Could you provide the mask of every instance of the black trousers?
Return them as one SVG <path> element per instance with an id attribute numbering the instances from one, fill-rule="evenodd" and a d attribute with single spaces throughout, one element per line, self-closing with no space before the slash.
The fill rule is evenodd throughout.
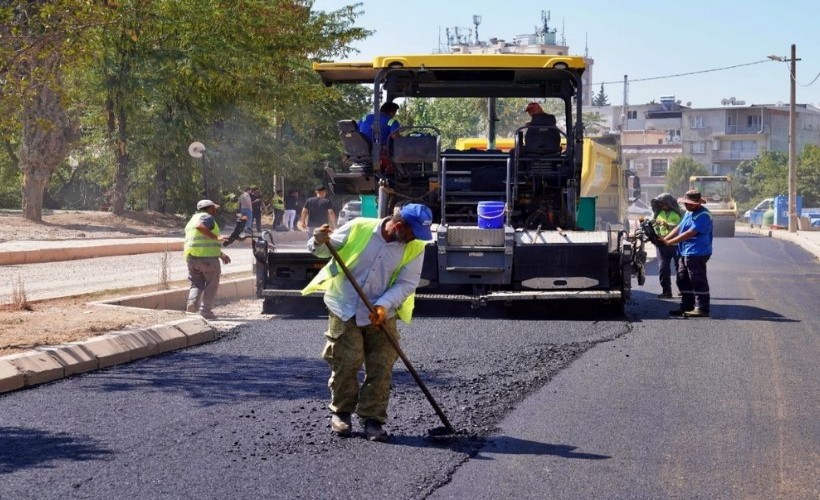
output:
<path id="1" fill-rule="evenodd" d="M 676 275 L 679 270 L 679 258 L 676 246 L 657 246 L 657 256 L 659 263 L 659 279 L 662 290 L 665 293 L 672 293 L 671 282 L 671 264 L 674 260 Z"/>
<path id="2" fill-rule="evenodd" d="M 688 311 L 696 307 L 705 312 L 708 312 L 710 307 L 710 294 L 707 276 L 707 263 L 710 257 L 709 255 L 706 256 L 680 256 L 680 265 L 677 275 L 677 285 L 682 296 L 681 305 L 681 310 Z"/>

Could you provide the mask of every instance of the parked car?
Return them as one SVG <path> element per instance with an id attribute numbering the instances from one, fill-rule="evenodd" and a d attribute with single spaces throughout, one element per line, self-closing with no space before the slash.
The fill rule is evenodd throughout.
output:
<path id="1" fill-rule="evenodd" d="M 357 200 L 352 200 L 345 203 L 339 212 L 337 219 L 337 224 L 340 226 L 356 218 L 361 216 L 361 201 Z"/>
<path id="2" fill-rule="evenodd" d="M 766 198 L 760 202 L 753 208 L 744 212 L 743 217 L 743 221 L 749 222 L 752 210 L 760 210 L 765 211 L 773 208 L 774 198 Z"/>

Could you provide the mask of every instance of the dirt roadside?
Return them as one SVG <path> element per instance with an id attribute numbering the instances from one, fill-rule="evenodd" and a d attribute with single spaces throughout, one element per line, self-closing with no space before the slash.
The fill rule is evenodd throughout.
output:
<path id="1" fill-rule="evenodd" d="M 87 303 L 104 299 L 158 291 L 158 286 L 116 290 L 74 297 L 0 305 L 0 356 L 20 352 L 37 347 L 81 340 L 110 331 L 145 327 L 186 317 L 184 312 L 87 307 Z M 35 240 L 89 240 L 105 238 L 128 238 L 144 236 L 182 236 L 186 220 L 182 217 L 149 212 L 129 212 L 121 217 L 108 212 L 86 211 L 58 211 L 44 213 L 43 223 L 36 223 L 23 219 L 18 212 L 0 211 L 0 241 Z M 187 286 L 186 280 L 168 284 L 172 288 Z"/>

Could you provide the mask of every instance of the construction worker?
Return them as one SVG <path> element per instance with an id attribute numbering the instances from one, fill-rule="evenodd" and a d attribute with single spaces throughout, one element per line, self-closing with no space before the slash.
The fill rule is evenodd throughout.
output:
<path id="1" fill-rule="evenodd" d="M 680 223 L 681 219 L 680 207 L 673 196 L 668 193 L 663 193 L 651 200 L 650 204 L 653 212 L 652 224 L 659 238 L 663 238 Z M 671 264 L 674 260 L 676 275 L 679 268 L 679 258 L 676 246 L 656 245 L 659 267 L 659 281 L 663 292 L 657 298 L 672 298 L 671 275 Z"/>
<path id="2" fill-rule="evenodd" d="M 198 312 L 205 319 L 217 319 L 212 310 L 218 289 L 221 272 L 220 260 L 226 264 L 230 263 L 230 257 L 221 251 L 221 243 L 224 238 L 220 234 L 220 229 L 214 217 L 219 206 L 209 199 L 202 199 L 196 205 L 197 211 L 191 218 L 185 228 L 185 238 L 183 255 L 186 261 L 188 269 L 188 278 L 191 284 L 186 307 L 186 312 L 194 314 Z"/>
<path id="3" fill-rule="evenodd" d="M 432 213 L 428 207 L 418 204 L 407 204 L 390 217 L 382 219 L 357 217 L 331 233 L 329 224 L 316 228 L 306 247 L 318 257 L 330 257 L 326 244 L 332 244 L 374 307 L 373 314 L 361 299 L 355 287 L 331 260 L 301 293 L 308 294 L 324 289 L 324 301 L 329 311 L 329 319 L 324 350 L 322 356 L 330 366 L 331 373 L 328 383 L 330 390 L 331 430 L 339 436 L 346 437 L 352 434 L 351 414 L 355 412 L 363 422 L 365 436 L 372 441 L 384 441 L 389 437 L 382 427 L 386 420 L 394 364 L 398 356 L 387 335 L 398 341 L 397 317 L 407 323 L 411 321 L 415 290 L 419 283 L 426 240 L 431 240 Z M 364 363 L 365 380 L 359 386 L 358 373 Z"/>
<path id="4" fill-rule="evenodd" d="M 273 229 L 275 229 L 283 224 L 283 216 L 285 208 L 285 201 L 283 197 L 283 192 L 280 188 L 280 190 L 276 190 L 272 199 L 272 207 L 274 214 Z"/>
<path id="5" fill-rule="evenodd" d="M 698 190 L 688 190 L 679 202 L 684 204 L 686 211 L 679 225 L 661 240 L 668 245 L 677 245 L 681 260 L 680 267 L 677 274 L 677 285 L 681 293 L 681 304 L 679 308 L 669 312 L 670 316 L 697 317 L 710 317 L 710 291 L 707 276 L 707 263 L 712 254 L 713 223 L 710 211 L 703 206 L 706 202 Z"/>

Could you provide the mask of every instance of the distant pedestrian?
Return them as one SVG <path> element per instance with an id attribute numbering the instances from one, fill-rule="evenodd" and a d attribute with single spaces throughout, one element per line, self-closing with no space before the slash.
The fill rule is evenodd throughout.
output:
<path id="1" fill-rule="evenodd" d="M 245 228 L 246 233 L 253 233 L 253 205 L 250 193 L 252 188 L 248 185 L 240 195 L 238 199 L 239 208 L 242 215 L 247 217 Z"/>
<path id="2" fill-rule="evenodd" d="M 274 216 L 273 225 L 273 229 L 277 228 L 283 224 L 283 216 L 285 208 L 285 201 L 283 197 L 283 190 L 276 190 L 272 199 L 272 207 Z"/>
<path id="3" fill-rule="evenodd" d="M 315 190 L 315 196 L 308 199 L 302 208 L 300 220 L 300 225 L 307 230 L 309 238 L 313 235 L 313 230 L 327 223 L 333 231 L 336 226 L 336 215 L 331 202 L 327 197 L 327 188 L 323 185 L 318 185 Z"/>
<path id="4" fill-rule="evenodd" d="M 681 215 L 679 205 L 673 196 L 668 193 L 662 193 L 650 202 L 654 214 L 652 224 L 658 236 L 662 239 L 672 231 L 681 222 Z M 671 275 L 671 265 L 674 260 L 676 275 L 679 269 L 679 256 L 676 246 L 656 245 L 659 264 L 659 280 L 662 290 L 658 298 L 672 298 Z"/>
<path id="5" fill-rule="evenodd" d="M 301 210 L 302 201 L 299 191 L 294 189 L 290 191 L 288 195 L 285 199 L 284 222 L 285 227 L 290 231 L 294 230 L 295 219 L 297 211 Z"/>
<path id="6" fill-rule="evenodd" d="M 669 245 L 677 244 L 681 262 L 677 276 L 677 285 L 681 293 L 681 304 L 679 309 L 670 311 L 670 316 L 699 317 L 710 317 L 710 291 L 707 276 L 707 263 L 712 253 L 713 227 L 711 213 L 702 205 L 706 203 L 698 190 L 690 190 L 678 201 L 684 204 L 687 211 L 679 225 L 668 234 L 662 241 Z"/>
<path id="7" fill-rule="evenodd" d="M 197 211 L 191 218 L 185 228 L 185 238 L 183 255 L 187 264 L 190 287 L 186 308 L 186 313 L 199 313 L 203 318 L 212 320 L 216 318 L 212 310 L 219 286 L 221 271 L 220 260 L 227 265 L 231 262 L 230 257 L 221 251 L 221 242 L 224 238 L 220 237 L 220 228 L 214 217 L 219 206 L 209 199 L 202 199 L 196 205 Z"/>
<path id="8" fill-rule="evenodd" d="M 263 199 L 259 187 L 253 186 L 250 192 L 250 194 L 252 205 L 252 213 L 257 233 L 261 233 L 262 204 Z"/>

